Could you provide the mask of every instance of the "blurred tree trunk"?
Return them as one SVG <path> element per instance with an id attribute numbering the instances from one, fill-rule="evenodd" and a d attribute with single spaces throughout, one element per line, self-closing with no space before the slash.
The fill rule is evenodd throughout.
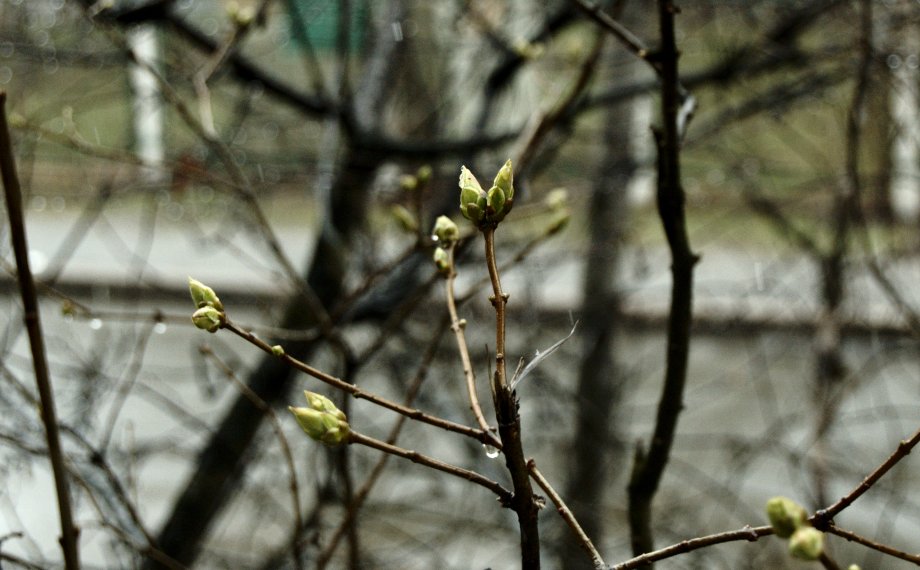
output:
<path id="1" fill-rule="evenodd" d="M 622 380 L 615 361 L 615 337 L 619 326 L 620 312 L 616 278 L 628 216 L 628 187 L 637 167 L 629 145 L 632 101 L 609 108 L 605 113 L 602 141 L 601 163 L 594 179 L 588 211 L 589 240 L 585 256 L 584 297 L 581 313 L 579 335 L 583 340 L 582 357 L 575 397 L 576 428 L 572 443 L 565 497 L 587 535 L 597 543 L 604 535 L 604 493 L 619 470 L 612 468 L 619 446 L 614 427 Z M 591 562 L 578 544 L 567 533 L 561 550 L 562 567 L 568 570 L 592 568 Z M 607 59 L 607 78 L 620 80 L 635 68 L 633 57 L 614 44 L 612 53 Z"/>

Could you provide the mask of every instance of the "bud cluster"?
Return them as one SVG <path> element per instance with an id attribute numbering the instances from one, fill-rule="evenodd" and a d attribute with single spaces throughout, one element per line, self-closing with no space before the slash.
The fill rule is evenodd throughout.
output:
<path id="1" fill-rule="evenodd" d="M 223 306 L 213 289 L 190 277 L 188 279 L 189 289 L 192 299 L 196 306 L 196 310 L 192 316 L 192 322 L 198 328 L 213 333 L 222 327 L 226 322 L 226 317 Z"/>
<path id="2" fill-rule="evenodd" d="M 304 391 L 309 407 L 288 407 L 305 433 L 313 439 L 330 446 L 337 446 L 347 441 L 350 433 L 350 428 L 345 414 L 335 406 L 331 400 L 320 394 Z"/>
<path id="3" fill-rule="evenodd" d="M 478 181 L 469 169 L 462 167 L 459 180 L 460 192 L 460 209 L 463 216 L 469 220 L 479 229 L 484 229 L 490 226 L 495 227 L 510 211 L 513 205 L 514 196 L 512 163 L 509 158 L 498 172 L 489 191 L 484 191 Z"/>
<path id="4" fill-rule="evenodd" d="M 824 533 L 811 526 L 808 522 L 807 511 L 800 505 L 787 497 L 774 497 L 767 502 L 766 509 L 767 515 L 774 532 L 778 537 L 789 539 L 788 545 L 790 555 L 795 558 L 811 561 L 819 559 L 823 553 L 824 543 Z"/>

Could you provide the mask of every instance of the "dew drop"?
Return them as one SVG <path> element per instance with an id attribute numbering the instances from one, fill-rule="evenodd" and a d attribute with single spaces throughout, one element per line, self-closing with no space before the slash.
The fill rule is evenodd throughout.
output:
<path id="1" fill-rule="evenodd" d="M 493 446 L 487 444 L 483 444 L 484 449 L 487 457 L 491 459 L 498 457 L 499 453 L 498 449 Z"/>

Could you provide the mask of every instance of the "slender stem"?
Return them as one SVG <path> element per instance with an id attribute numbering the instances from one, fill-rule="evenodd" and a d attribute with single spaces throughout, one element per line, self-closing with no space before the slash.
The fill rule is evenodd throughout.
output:
<path id="1" fill-rule="evenodd" d="M 296 469 L 292 451 L 279 419 L 272 407 L 240 379 L 232 368 L 225 362 L 208 346 L 204 345 L 199 350 L 202 355 L 211 359 L 227 379 L 269 419 L 284 457 L 289 476 L 289 488 L 291 495 L 293 516 L 294 538 L 291 542 L 291 554 L 294 561 L 294 567 L 298 570 L 302 568 L 302 551 L 297 535 L 304 526 L 301 510 L 301 501 Z"/>
<path id="2" fill-rule="evenodd" d="M 496 357 L 495 388 L 502 388 L 507 387 L 505 349 L 505 309 L 507 304 L 508 296 L 503 293 L 494 247 L 494 238 L 495 228 L 491 227 L 483 231 L 485 243 L 485 253 L 489 275 L 493 291 L 493 295 L 490 299 L 496 313 Z"/>
<path id="3" fill-rule="evenodd" d="M 887 545 L 873 541 L 853 532 L 838 527 L 831 522 L 825 530 L 829 533 L 842 537 L 851 542 L 854 542 L 896 558 L 911 562 L 920 566 L 920 554 L 910 554 Z"/>
<path id="4" fill-rule="evenodd" d="M 493 436 L 487 432 L 427 414 L 419 410 L 402 405 L 361 389 L 354 385 L 314 368 L 299 360 L 285 354 L 278 357 L 289 365 L 333 387 L 343 391 L 358 399 L 364 399 L 408 417 L 449 431 L 461 434 L 486 444 L 492 444 Z M 237 326 L 228 319 L 223 328 L 227 329 L 269 354 L 273 354 L 272 347 L 248 331 Z"/>
<path id="5" fill-rule="evenodd" d="M 591 557 L 593 565 L 597 568 L 604 568 L 606 564 L 594 545 L 578 522 L 575 516 L 549 482 L 542 474 L 537 467 L 533 459 L 530 459 L 527 464 L 532 477 L 543 490 L 550 498 L 556 506 L 558 512 L 575 534 L 579 542 Z"/>
<path id="6" fill-rule="evenodd" d="M 818 511 L 812 519 L 812 524 L 820 530 L 826 530 L 833 520 L 835 516 L 851 505 L 858 498 L 867 491 L 893 467 L 911 452 L 914 447 L 920 442 L 920 430 L 917 430 L 909 439 L 901 441 L 897 448 L 887 459 L 868 475 L 848 494 L 826 509 Z"/>
<path id="7" fill-rule="evenodd" d="M 492 384 L 492 394 L 506 466 L 512 479 L 514 493 L 511 507 L 517 514 L 521 537 L 522 568 L 535 570 L 540 568 L 540 542 L 537 516 L 540 506 L 535 499 L 526 460 L 523 452 L 521 426 L 517 396 L 508 384 L 506 374 L 505 337 L 505 310 L 508 297 L 502 290 L 496 258 L 494 244 L 495 226 L 482 229 L 485 242 L 485 255 L 493 291 L 491 300 L 496 313 L 496 369 Z"/>
<path id="8" fill-rule="evenodd" d="M 509 504 L 512 500 L 512 493 L 496 482 L 476 472 L 452 465 L 417 452 L 413 450 L 408 450 L 380 440 L 352 431 L 349 436 L 349 443 L 364 445 L 389 454 L 394 455 L 466 480 L 481 486 L 495 493 L 503 504 Z"/>
<path id="9" fill-rule="evenodd" d="M 34 368 L 41 406 L 41 415 L 45 428 L 49 456 L 54 477 L 62 535 L 61 541 L 66 570 L 77 570 L 80 566 L 78 551 L 78 531 L 73 521 L 66 469 L 61 444 L 53 394 L 44 346 L 35 284 L 28 261 L 28 250 L 23 213 L 21 189 L 17 175 L 5 110 L 6 92 L 0 90 L 0 168 L 6 199 L 7 210 L 10 223 L 10 231 L 17 267 L 19 286 L 23 302 L 24 318 L 29 338 Z"/>
<path id="10" fill-rule="evenodd" d="M 347 508 L 345 515 L 336 529 L 332 532 L 328 541 L 317 556 L 316 569 L 321 570 L 327 567 L 341 538 L 349 527 L 382 474 L 391 456 L 387 454 L 382 454 L 361 486 L 355 493 Z M 438 330 L 430 342 L 413 379 L 408 388 L 404 400 L 405 405 L 411 405 L 417 396 L 423 383 L 427 377 L 431 364 L 437 353 L 437 349 L 446 330 L 446 326 L 439 326 Z M 395 444 L 407 420 L 407 416 L 399 415 L 387 437 L 386 443 Z"/>
<path id="11" fill-rule="evenodd" d="M 685 540 L 667 547 L 646 553 L 610 567 L 610 570 L 629 570 L 650 565 L 651 563 L 703 548 L 719 544 L 744 540 L 753 542 L 762 537 L 774 534 L 772 527 L 768 526 L 753 527 L 747 526 L 740 529 Z"/>
<path id="12" fill-rule="evenodd" d="M 465 335 L 465 323 L 460 320 L 458 314 L 454 289 L 456 274 L 454 263 L 455 248 L 451 246 L 448 250 L 450 272 L 445 279 L 445 287 L 447 303 L 451 321 L 451 329 L 454 333 L 462 363 L 471 409 L 481 429 L 490 433 L 494 431 L 485 418 L 482 411 L 476 389 L 476 380 Z M 493 438 L 492 446 L 500 450 L 502 446 L 498 440 Z"/>

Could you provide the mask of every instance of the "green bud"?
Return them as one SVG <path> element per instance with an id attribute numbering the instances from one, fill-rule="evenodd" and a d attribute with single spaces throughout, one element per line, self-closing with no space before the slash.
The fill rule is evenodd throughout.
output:
<path id="1" fill-rule="evenodd" d="M 410 174 L 407 174 L 400 176 L 400 187 L 404 190 L 409 191 L 413 191 L 419 186 L 419 182 L 416 176 Z"/>
<path id="2" fill-rule="evenodd" d="M 567 188 L 557 188 L 550 191 L 547 195 L 544 201 L 547 206 L 552 210 L 555 211 L 567 209 L 569 200 Z"/>
<path id="3" fill-rule="evenodd" d="M 501 188 L 507 201 L 512 202 L 514 197 L 512 160 L 508 159 L 500 169 L 494 179 L 493 186 Z"/>
<path id="4" fill-rule="evenodd" d="M 285 353 L 284 348 L 280 345 L 275 345 L 271 347 L 272 355 L 280 357 L 285 355 Z"/>
<path id="5" fill-rule="evenodd" d="M 799 528 L 804 525 L 807 518 L 807 513 L 805 509 L 789 498 L 783 497 L 774 497 L 767 502 L 766 509 L 767 515 L 771 525 L 776 535 L 782 538 L 788 538 Z"/>
<path id="6" fill-rule="evenodd" d="M 820 531 L 810 526 L 802 526 L 792 534 L 789 540 L 789 551 L 792 557 L 803 560 L 810 561 L 818 560 L 823 552 L 824 542 L 824 534 Z"/>
<path id="7" fill-rule="evenodd" d="M 478 224 L 485 209 L 484 201 L 486 196 L 478 181 L 469 169 L 462 165 L 459 181 L 459 186 L 461 191 L 460 198 L 460 208 L 463 216 Z M 470 206 L 474 206 L 479 207 L 480 213 L 470 212 Z M 483 204 L 479 205 L 480 199 L 482 199 Z"/>
<path id="8" fill-rule="evenodd" d="M 196 310 L 192 316 L 192 321 L 197 328 L 213 333 L 217 331 L 225 322 L 225 317 L 224 313 L 212 306 L 205 306 Z"/>
<path id="9" fill-rule="evenodd" d="M 856 564 L 853 564 L 849 565 L 847 570 L 861 570 L 860 566 Z"/>
<path id="10" fill-rule="evenodd" d="M 439 243 L 446 247 L 448 247 L 459 239 L 459 228 L 449 217 L 442 215 L 436 219 L 435 225 L 433 230 L 433 234 L 437 239 Z"/>
<path id="11" fill-rule="evenodd" d="M 310 408 L 289 406 L 289 409 L 304 432 L 312 438 L 317 439 L 321 438 L 327 429 L 326 424 L 323 420 L 324 413 Z"/>
<path id="12" fill-rule="evenodd" d="M 415 233 L 418 229 L 418 224 L 413 214 L 403 205 L 397 204 L 392 207 L 391 212 L 392 215 L 402 229 L 409 233 Z"/>
<path id="13" fill-rule="evenodd" d="M 209 306 L 221 311 L 225 309 L 213 289 L 188 276 L 188 282 L 190 293 L 196 308 L 200 308 Z"/>
<path id="14" fill-rule="evenodd" d="M 488 211 L 494 221 L 500 221 L 507 212 L 505 211 L 506 199 L 504 191 L 499 186 L 493 186 L 489 191 L 487 195 L 487 201 Z"/>
<path id="15" fill-rule="evenodd" d="M 328 413 L 334 415 L 337 419 L 346 420 L 345 414 L 328 398 L 320 394 L 304 390 L 304 394 L 311 408 L 318 411 Z"/>
<path id="16" fill-rule="evenodd" d="M 336 446 L 347 441 L 350 433 L 350 426 L 344 418 L 344 414 L 337 410 L 339 415 L 311 408 L 299 407 L 289 407 L 296 420 L 305 433 L 313 439 L 330 446 Z"/>
<path id="17" fill-rule="evenodd" d="M 433 259 L 439 273 L 445 276 L 449 275 L 451 269 L 449 255 L 445 249 L 438 247 L 434 250 Z"/>
<path id="18" fill-rule="evenodd" d="M 416 173 L 416 177 L 419 185 L 423 186 L 427 184 L 430 180 L 432 176 L 433 172 L 432 167 L 426 164 L 420 167 Z"/>
<path id="19" fill-rule="evenodd" d="M 482 222 L 484 215 L 484 208 L 479 207 L 476 203 L 471 203 L 466 206 L 465 212 L 462 207 L 461 210 L 466 218 L 470 220 L 473 224 L 478 226 Z"/>

